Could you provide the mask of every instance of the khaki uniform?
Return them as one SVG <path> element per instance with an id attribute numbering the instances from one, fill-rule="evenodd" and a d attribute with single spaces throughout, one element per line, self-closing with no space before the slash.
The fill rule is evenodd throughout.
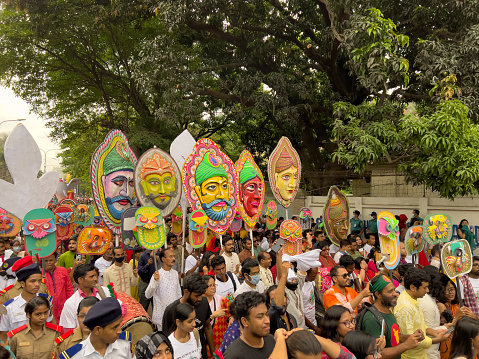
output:
<path id="1" fill-rule="evenodd" d="M 21 294 L 22 290 L 22 288 L 19 282 L 17 281 L 16 283 L 0 291 L 0 303 L 2 304 L 8 301 L 9 300 L 14 298 Z M 39 293 L 43 293 L 48 294 L 48 292 L 43 279 L 42 282 L 40 286 Z"/>
<path id="2" fill-rule="evenodd" d="M 34 335 L 29 324 L 24 325 L 8 333 L 10 347 L 12 351 L 16 356 L 17 359 L 50 359 L 54 348 L 54 340 L 61 334 L 61 327 L 46 322 L 43 328 L 43 332 L 38 338 Z"/>
<path id="3" fill-rule="evenodd" d="M 67 332 L 61 336 L 55 339 L 55 345 L 54 349 L 55 357 L 56 358 L 64 351 L 73 346 L 83 341 L 83 335 L 80 327 L 71 330 Z"/>

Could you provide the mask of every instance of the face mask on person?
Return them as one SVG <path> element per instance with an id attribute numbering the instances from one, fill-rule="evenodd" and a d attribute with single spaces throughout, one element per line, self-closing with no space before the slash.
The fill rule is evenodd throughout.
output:
<path id="1" fill-rule="evenodd" d="M 286 284 L 286 288 L 287 288 L 292 291 L 295 291 L 297 289 L 298 285 L 298 283 L 291 283 L 287 282 Z"/>
<path id="2" fill-rule="evenodd" d="M 115 258 L 115 261 L 119 263 L 123 262 L 124 260 L 124 256 L 120 257 Z"/>
<path id="3" fill-rule="evenodd" d="M 258 274 L 256 275 L 250 276 L 250 283 L 254 285 L 258 284 L 260 280 L 260 274 Z"/>
<path id="4" fill-rule="evenodd" d="M 12 247 L 13 252 L 17 253 L 21 251 L 21 247 L 13 246 L 15 247 Z"/>

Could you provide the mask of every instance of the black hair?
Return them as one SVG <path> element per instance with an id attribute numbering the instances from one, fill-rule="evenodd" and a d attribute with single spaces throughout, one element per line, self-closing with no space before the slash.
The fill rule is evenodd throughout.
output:
<path id="1" fill-rule="evenodd" d="M 229 241 L 234 239 L 232 237 L 228 235 L 224 235 L 222 239 L 222 244 L 223 246 Z"/>
<path id="2" fill-rule="evenodd" d="M 344 247 L 351 244 L 351 243 L 350 239 L 342 239 L 340 242 L 340 248 Z"/>
<path id="3" fill-rule="evenodd" d="M 50 310 L 50 303 L 48 299 L 43 296 L 38 295 L 40 296 L 36 296 L 33 298 L 26 304 L 25 308 L 25 312 L 28 316 L 28 314 L 32 315 L 32 314 L 35 310 L 36 309 L 41 306 L 46 306 L 48 310 L 49 308 Z"/>
<path id="4" fill-rule="evenodd" d="M 479 333 L 479 321 L 476 320 L 469 317 L 463 317 L 457 321 L 450 345 L 451 350 L 449 357 L 452 359 L 459 357 L 473 358 L 474 356 L 472 346 L 472 341 Z"/>
<path id="5" fill-rule="evenodd" d="M 330 275 L 331 279 L 333 282 L 334 284 L 334 279 L 332 278 L 338 275 L 338 270 L 342 268 L 343 269 L 347 269 L 343 266 L 339 265 L 332 267 L 330 271 Z"/>
<path id="6" fill-rule="evenodd" d="M 404 277 L 406 273 L 410 268 L 415 267 L 410 263 L 402 263 L 404 264 L 399 264 L 397 271 L 401 277 Z"/>
<path id="7" fill-rule="evenodd" d="M 322 348 L 320 343 L 316 338 L 314 334 L 306 330 L 302 330 L 294 332 L 286 339 L 287 355 L 288 359 L 297 359 L 297 353 L 301 353 L 307 355 L 321 356 L 322 352 Z"/>
<path id="8" fill-rule="evenodd" d="M 113 255 L 115 252 L 114 251 L 117 250 L 122 250 L 124 254 L 124 248 L 120 246 L 116 246 L 113 248 Z"/>
<path id="9" fill-rule="evenodd" d="M 11 358 L 10 353 L 8 350 L 1 346 L 0 347 L 0 359 L 9 359 Z"/>
<path id="10" fill-rule="evenodd" d="M 68 244 L 71 242 L 69 241 L 73 241 L 77 242 L 77 240 L 78 236 L 75 235 L 73 236 L 68 240 Z"/>
<path id="11" fill-rule="evenodd" d="M 203 279 L 206 283 L 208 286 L 208 281 L 211 279 L 215 280 L 215 277 L 211 275 L 203 275 Z"/>
<path id="12" fill-rule="evenodd" d="M 443 286 L 440 277 L 439 273 L 435 273 L 437 274 L 429 274 L 430 276 L 429 290 L 429 294 L 432 298 L 437 299 L 442 296 Z"/>
<path id="13" fill-rule="evenodd" d="M 213 270 L 218 266 L 222 264 L 226 264 L 225 259 L 223 256 L 219 255 L 214 257 L 211 259 L 211 266 L 213 269 Z"/>
<path id="14" fill-rule="evenodd" d="M 166 252 L 167 251 L 173 251 L 173 249 L 171 248 L 164 248 L 159 251 L 159 257 L 160 261 L 163 261 L 164 256 L 165 258 Z"/>
<path id="15" fill-rule="evenodd" d="M 459 224 L 458 227 L 458 229 L 461 229 L 464 221 L 467 221 L 467 219 L 462 219 Z"/>
<path id="16" fill-rule="evenodd" d="M 201 259 L 199 267 L 201 272 L 203 271 L 203 267 L 206 266 L 208 269 L 208 271 L 210 267 L 210 263 L 209 261 L 211 256 L 216 256 L 216 253 L 215 253 L 211 251 L 206 251 L 203 255 Z"/>
<path id="17" fill-rule="evenodd" d="M 256 231 L 252 231 L 252 235 L 254 240 L 255 238 L 260 236 L 260 233 Z"/>
<path id="18" fill-rule="evenodd" d="M 266 296 L 262 294 L 255 291 L 250 291 L 243 293 L 239 294 L 233 301 L 230 306 L 230 313 L 240 324 L 242 328 L 243 326 L 241 319 L 243 317 L 249 320 L 251 309 L 263 304 L 267 305 L 267 301 Z"/>
<path id="19" fill-rule="evenodd" d="M 78 284 L 79 284 L 78 279 L 81 278 L 85 278 L 86 274 L 91 271 L 96 271 L 97 275 L 98 274 L 98 270 L 93 264 L 89 263 L 84 263 L 86 264 L 81 264 L 77 266 L 74 270 L 73 275 L 74 281 Z"/>
<path id="20" fill-rule="evenodd" d="M 413 212 L 417 214 L 419 217 L 420 211 L 418 209 L 414 209 Z"/>
<path id="21" fill-rule="evenodd" d="M 369 239 L 372 235 L 375 239 L 376 237 L 374 233 L 373 233 L 369 233 L 368 236 Z"/>
<path id="22" fill-rule="evenodd" d="M 342 344 L 344 346 L 358 359 L 365 359 L 369 354 L 376 346 L 376 339 L 371 334 L 361 331 L 349 331 L 343 339 Z"/>
<path id="23" fill-rule="evenodd" d="M 170 231 L 167 236 L 166 241 L 167 239 L 167 244 L 170 245 L 171 243 L 171 239 L 173 238 L 177 238 L 177 235 L 174 233 Z"/>
<path id="24" fill-rule="evenodd" d="M 277 219 L 280 221 L 284 221 L 284 216 L 283 218 L 282 216 Z"/>
<path id="25" fill-rule="evenodd" d="M 242 273 L 245 274 L 250 274 L 251 268 L 255 267 L 259 267 L 259 264 L 257 260 L 252 258 L 247 258 L 243 261 L 242 268 Z"/>
<path id="26" fill-rule="evenodd" d="M 453 286 L 455 291 L 455 297 L 452 301 L 451 304 L 455 304 L 459 303 L 458 297 L 458 293 L 457 288 L 455 284 L 448 276 L 444 274 L 440 274 L 438 278 L 442 285 L 442 289 L 439 296 L 435 298 L 441 303 L 446 304 L 447 301 L 445 297 L 446 293 L 446 287 L 450 282 Z"/>
<path id="27" fill-rule="evenodd" d="M 191 304 L 187 303 L 179 303 L 175 308 L 174 313 L 174 315 L 175 323 L 177 319 L 178 320 L 183 321 L 187 319 L 195 309 Z"/>
<path id="28" fill-rule="evenodd" d="M 250 241 L 252 240 L 248 237 L 244 237 L 243 239 L 242 237 L 242 241 L 243 245 L 247 243 L 246 242 L 249 240 Z"/>
<path id="29" fill-rule="evenodd" d="M 366 261 L 367 264 L 367 261 L 363 258 L 365 257 L 360 256 L 355 259 L 354 258 L 355 268 L 356 269 L 360 270 L 361 268 L 361 263 L 364 261 Z"/>
<path id="30" fill-rule="evenodd" d="M 473 259 L 473 263 L 475 261 L 479 261 L 479 256 L 475 256 L 474 254 Z"/>
<path id="31" fill-rule="evenodd" d="M 404 287 L 407 289 L 411 289 L 411 285 L 413 285 L 417 288 L 421 287 L 422 283 L 425 282 L 429 282 L 430 279 L 428 274 L 426 273 L 422 270 L 415 267 L 411 267 L 406 273 L 404 277 Z"/>
<path id="32" fill-rule="evenodd" d="M 265 254 L 269 254 L 269 253 L 265 251 L 262 251 L 258 253 L 258 262 L 262 261 L 260 260 L 265 260 Z M 270 255 L 271 257 L 271 254 Z"/>
<path id="33" fill-rule="evenodd" d="M 313 233 L 312 229 L 305 229 L 307 230 L 303 230 L 302 233 L 303 238 L 306 238 L 306 235 L 309 233 L 313 234 L 311 233 Z"/>
<path id="34" fill-rule="evenodd" d="M 422 268 L 426 273 L 432 277 L 440 273 L 437 267 L 431 265 L 427 265 Z"/>
<path id="35" fill-rule="evenodd" d="M 355 265 L 355 261 L 350 255 L 344 254 L 346 255 L 341 256 L 339 263 L 342 266 L 346 268 L 351 265 Z"/>
<path id="36" fill-rule="evenodd" d="M 323 234 L 323 232 L 319 230 L 316 230 L 314 233 L 314 237 L 316 237 L 320 234 Z"/>
<path id="37" fill-rule="evenodd" d="M 436 244 L 436 246 L 435 244 L 431 250 L 431 255 L 434 256 L 437 254 L 440 254 L 441 251 L 440 244 Z"/>
<path id="38" fill-rule="evenodd" d="M 325 338 L 330 339 L 335 342 L 339 342 L 340 340 L 339 334 L 337 330 L 339 323 L 341 317 L 344 313 L 349 312 L 349 309 L 341 305 L 333 305 L 327 310 L 323 319 L 322 326 L 318 326 L 321 330 L 321 336 Z"/>
<path id="39" fill-rule="evenodd" d="M 184 290 L 188 290 L 191 293 L 205 294 L 207 288 L 207 284 L 199 273 L 194 272 L 189 274 L 185 277 L 184 286 Z"/>
<path id="40" fill-rule="evenodd" d="M 96 304 L 100 300 L 97 298 L 92 296 L 88 296 L 84 298 L 80 301 L 80 302 L 77 309 L 77 314 L 79 314 L 82 308 L 87 308 L 91 307 Z"/>
<path id="41" fill-rule="evenodd" d="M 268 301 L 268 308 L 269 306 L 269 302 L 271 299 L 271 292 L 276 289 L 277 289 L 278 285 L 273 285 L 269 287 L 268 288 L 265 293 L 267 297 Z"/>
<path id="42" fill-rule="evenodd" d="M 325 240 L 326 241 L 323 241 L 319 242 L 317 247 L 319 248 L 317 249 L 323 250 L 324 247 L 332 245 L 331 244 L 330 242 Z"/>

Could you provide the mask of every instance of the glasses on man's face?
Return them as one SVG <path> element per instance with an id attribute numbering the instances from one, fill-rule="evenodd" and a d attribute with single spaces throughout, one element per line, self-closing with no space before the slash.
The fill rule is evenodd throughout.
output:
<path id="1" fill-rule="evenodd" d="M 346 273 L 342 275 L 335 275 L 338 277 L 343 277 L 341 278 L 346 279 L 350 276 L 348 275 L 350 274 Z"/>
<path id="2" fill-rule="evenodd" d="M 343 321 L 345 322 L 339 322 L 339 324 L 342 324 L 346 326 L 347 327 L 355 326 L 356 322 L 356 319 L 352 318 L 354 319 Z"/>
<path id="3" fill-rule="evenodd" d="M 373 356 L 374 359 L 377 359 L 379 356 L 380 352 L 380 348 L 379 346 L 375 346 L 377 347 L 372 351 L 369 353 L 367 354 Z"/>

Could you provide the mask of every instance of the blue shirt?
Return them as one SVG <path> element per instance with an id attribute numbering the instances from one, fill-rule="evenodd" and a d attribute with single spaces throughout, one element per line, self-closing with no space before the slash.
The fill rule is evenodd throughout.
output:
<path id="1" fill-rule="evenodd" d="M 150 258 L 150 254 L 148 250 L 144 250 L 146 251 L 143 251 L 138 260 L 138 273 L 141 279 L 146 282 L 149 283 L 151 278 L 153 275 L 155 271 L 155 264 L 148 265 L 148 261 Z M 161 261 L 158 260 L 158 268 L 162 267 Z"/>

